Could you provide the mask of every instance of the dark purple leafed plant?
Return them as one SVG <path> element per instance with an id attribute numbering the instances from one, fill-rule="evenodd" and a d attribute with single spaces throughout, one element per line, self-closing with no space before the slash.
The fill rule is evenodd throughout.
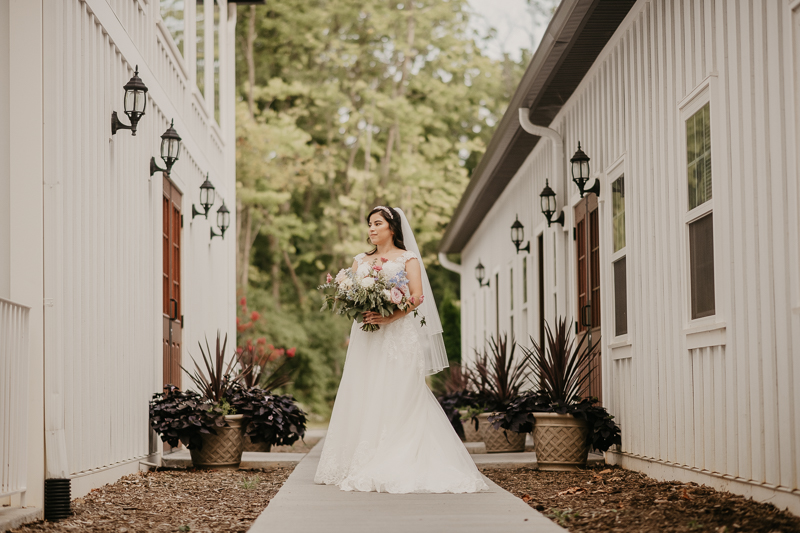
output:
<path id="1" fill-rule="evenodd" d="M 570 328 L 566 325 L 566 319 L 562 318 L 558 320 L 554 333 L 546 322 L 545 326 L 546 346 L 541 346 L 532 338 L 532 350 L 522 346 L 523 354 L 532 369 L 534 387 L 539 389 L 551 402 L 564 405 L 578 401 L 583 385 L 589 377 L 589 365 L 599 341 L 593 344 L 583 343 L 588 339 L 586 334 L 575 344 Z"/>
<path id="2" fill-rule="evenodd" d="M 485 400 L 486 411 L 501 411 L 514 399 L 518 397 L 526 375 L 527 363 L 525 359 L 514 358 L 516 343 L 513 338 L 509 344 L 506 334 L 496 340 L 491 336 L 490 345 L 491 354 L 485 352 L 479 355 L 470 376 L 471 381 L 479 396 Z"/>
<path id="3" fill-rule="evenodd" d="M 221 347 L 220 331 L 217 331 L 216 352 L 213 358 L 206 338 L 207 351 L 203 349 L 202 345 L 198 342 L 206 369 L 207 375 L 202 370 L 196 360 L 192 358 L 196 368 L 194 374 L 181 366 L 197 387 L 202 396 L 216 404 L 220 404 L 230 396 L 232 388 L 242 382 L 252 371 L 252 365 L 242 369 L 237 375 L 233 376 L 232 371 L 234 366 L 238 361 L 236 357 L 231 357 L 226 367 L 224 362 L 227 343 L 227 333 Z"/>

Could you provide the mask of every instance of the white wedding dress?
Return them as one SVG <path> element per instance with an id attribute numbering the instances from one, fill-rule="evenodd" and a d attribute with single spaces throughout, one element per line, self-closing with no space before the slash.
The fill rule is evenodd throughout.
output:
<path id="1" fill-rule="evenodd" d="M 347 491 L 372 491 L 394 493 L 456 493 L 477 492 L 488 488 L 470 456 L 433 394 L 426 384 L 418 323 L 420 319 L 412 313 L 373 332 L 365 332 L 360 329 L 361 324 L 353 323 L 346 361 L 315 479 L 317 484 L 333 484 Z M 417 255 L 409 251 L 385 264 L 384 269 L 404 270 L 405 261 Z M 366 254 L 359 254 L 355 259 L 361 265 Z"/>

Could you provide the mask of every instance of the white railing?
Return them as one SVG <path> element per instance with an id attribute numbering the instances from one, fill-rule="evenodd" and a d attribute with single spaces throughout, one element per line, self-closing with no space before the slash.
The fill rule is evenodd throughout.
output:
<path id="1" fill-rule="evenodd" d="M 26 489 L 27 459 L 27 413 L 28 391 L 28 354 L 29 332 L 28 325 L 30 308 L 4 299 L 0 298 L 0 491 L 0 497 L 5 497 L 21 492 L 23 500 Z"/>

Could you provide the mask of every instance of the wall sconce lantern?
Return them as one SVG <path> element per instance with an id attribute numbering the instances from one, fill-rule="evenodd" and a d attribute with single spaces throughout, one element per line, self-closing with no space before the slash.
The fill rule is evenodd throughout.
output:
<path id="1" fill-rule="evenodd" d="M 224 240 L 224 233 L 228 228 L 230 224 L 230 212 L 226 206 L 223 199 L 222 206 L 218 209 L 217 214 L 217 224 L 220 230 L 220 233 L 215 233 L 212 226 L 210 229 L 211 233 L 211 240 L 216 236 L 221 236 Z"/>
<path id="2" fill-rule="evenodd" d="M 192 206 L 192 220 L 198 215 L 204 215 L 207 220 L 208 214 L 215 200 L 215 188 L 208 178 L 208 172 L 207 177 L 200 187 L 200 204 L 204 211 L 198 211 L 193 203 Z"/>
<path id="3" fill-rule="evenodd" d="M 475 269 L 476 278 L 479 282 L 480 287 L 486 286 L 490 286 L 490 282 L 487 280 L 485 284 L 483 282 L 485 275 L 485 269 L 479 259 L 479 262 Z"/>
<path id="4" fill-rule="evenodd" d="M 564 226 L 564 212 L 562 210 L 558 218 L 554 220 L 551 220 L 557 209 L 556 202 L 556 194 L 549 186 L 549 181 L 547 180 L 544 188 L 540 194 L 540 198 L 541 210 L 547 221 L 549 228 L 552 223 L 558 223 Z"/>
<path id="5" fill-rule="evenodd" d="M 162 158 L 165 163 L 166 168 L 162 168 L 158 167 L 154 157 L 151 157 L 150 172 L 151 177 L 157 171 L 165 172 L 169 175 L 175 162 L 179 159 L 179 155 L 181 143 L 181 138 L 174 128 L 174 118 L 170 126 L 161 137 L 162 139 L 160 153 Z"/>
<path id="6" fill-rule="evenodd" d="M 517 252 L 524 251 L 530 253 L 530 242 L 529 240 L 525 247 L 520 247 L 520 246 L 524 239 L 524 227 L 522 223 L 518 220 L 518 215 L 516 215 L 516 219 L 511 228 L 511 239 L 516 248 Z"/>
<path id="7" fill-rule="evenodd" d="M 124 104 L 124 111 L 130 121 L 130 125 L 123 124 L 119 119 L 116 111 L 112 111 L 111 124 L 112 135 L 116 134 L 117 130 L 122 129 L 130 129 L 132 133 L 132 137 L 136 135 L 137 125 L 140 119 L 145 113 L 147 99 L 146 94 L 148 90 L 138 75 L 138 66 L 137 64 L 133 77 L 122 87 L 125 89 Z"/>
<path id="8" fill-rule="evenodd" d="M 595 180 L 595 183 L 591 189 L 585 190 L 584 188 L 589 179 L 590 173 L 589 163 L 590 159 L 582 150 L 579 141 L 577 150 L 571 159 L 572 167 L 572 174 L 574 182 L 578 187 L 582 199 L 586 193 L 594 193 L 599 196 L 600 192 L 600 185 L 598 180 Z"/>

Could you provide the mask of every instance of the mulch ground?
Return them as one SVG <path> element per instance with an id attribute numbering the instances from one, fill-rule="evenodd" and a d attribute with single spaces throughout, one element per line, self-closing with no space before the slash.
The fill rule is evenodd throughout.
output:
<path id="1" fill-rule="evenodd" d="M 529 505 L 572 532 L 697 532 L 702 531 L 719 533 L 746 532 L 800 532 L 800 518 L 786 511 L 780 511 L 771 504 L 758 503 L 740 496 L 691 483 L 656 481 L 640 473 L 613 467 L 601 466 L 575 472 L 546 472 L 524 468 L 503 470 L 483 470 L 485 474 L 501 487 L 518 496 Z"/>
<path id="2" fill-rule="evenodd" d="M 113 484 L 96 489 L 86 496 L 72 501 L 73 517 L 56 522 L 37 522 L 13 531 L 16 532 L 64 531 L 75 532 L 173 532 L 180 531 L 203 532 L 245 532 L 264 509 L 286 480 L 293 468 L 273 468 L 266 470 L 184 470 L 160 469 L 156 472 L 142 472 L 124 477 Z"/>

